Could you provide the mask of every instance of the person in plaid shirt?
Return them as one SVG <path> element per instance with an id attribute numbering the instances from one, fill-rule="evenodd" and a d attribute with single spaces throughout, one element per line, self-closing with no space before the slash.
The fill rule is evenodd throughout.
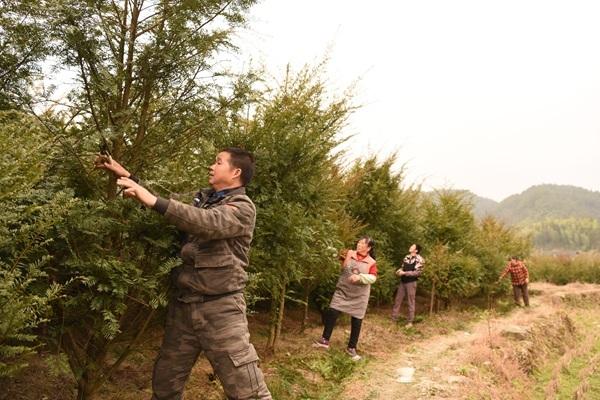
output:
<path id="1" fill-rule="evenodd" d="M 512 256 L 509 261 L 509 262 L 499 277 L 499 281 L 510 272 L 513 289 L 515 303 L 520 307 L 520 298 L 522 294 L 525 307 L 529 307 L 529 300 L 528 289 L 529 277 L 528 270 L 522 261 L 516 256 Z"/>

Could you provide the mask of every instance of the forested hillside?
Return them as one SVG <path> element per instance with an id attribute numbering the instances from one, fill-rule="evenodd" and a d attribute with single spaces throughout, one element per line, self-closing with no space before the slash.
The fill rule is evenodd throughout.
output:
<path id="1" fill-rule="evenodd" d="M 517 224 L 527 222 L 536 222 L 548 219 L 583 218 L 589 218 L 600 219 L 600 193 L 573 186 L 561 185 L 538 185 L 530 188 L 520 194 L 513 195 L 500 202 L 495 214 L 504 221 L 511 224 Z"/>
<path id="2" fill-rule="evenodd" d="M 584 251 L 600 248 L 600 192 L 592 191 L 573 186 L 549 184 L 534 186 L 519 194 L 512 195 L 499 203 L 489 199 L 480 197 L 470 192 L 463 192 L 473 205 L 473 210 L 476 216 L 481 218 L 487 215 L 493 216 L 511 225 L 516 226 L 524 232 L 531 235 L 535 247 L 539 249 L 554 250 Z"/>

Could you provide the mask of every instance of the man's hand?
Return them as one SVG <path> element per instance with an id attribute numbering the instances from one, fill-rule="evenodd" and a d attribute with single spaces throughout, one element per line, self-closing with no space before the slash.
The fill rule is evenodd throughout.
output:
<path id="1" fill-rule="evenodd" d="M 109 155 L 98 154 L 94 161 L 94 167 L 97 169 L 104 169 L 111 172 L 118 178 L 124 177 L 127 178 L 131 176 L 130 172 L 125 169 L 120 163 L 115 160 Z"/>
<path id="2" fill-rule="evenodd" d="M 525 281 L 526 284 L 529 284 L 529 279 L 528 277 Z"/>
<path id="3" fill-rule="evenodd" d="M 360 278 L 358 274 L 352 274 L 348 279 L 351 283 L 355 284 L 359 282 L 360 280 Z"/>
<path id="4" fill-rule="evenodd" d="M 150 208 L 154 206 L 158 198 L 152 194 L 146 189 L 132 180 L 131 179 L 122 177 L 117 180 L 117 185 L 123 189 L 123 197 L 132 197 L 137 201 Z"/>
<path id="5" fill-rule="evenodd" d="M 401 269 L 399 269 L 394 273 L 398 276 L 402 276 L 406 273 Z"/>

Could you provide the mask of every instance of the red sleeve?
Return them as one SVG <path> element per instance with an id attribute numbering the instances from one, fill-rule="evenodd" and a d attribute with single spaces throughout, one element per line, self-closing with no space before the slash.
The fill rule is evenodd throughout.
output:
<path id="1" fill-rule="evenodd" d="M 377 276 L 377 266 L 375 262 L 370 268 L 368 273 L 373 275 Z"/>

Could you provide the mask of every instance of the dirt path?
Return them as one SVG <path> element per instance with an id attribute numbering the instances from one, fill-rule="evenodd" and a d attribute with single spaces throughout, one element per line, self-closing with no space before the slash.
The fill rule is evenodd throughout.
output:
<path id="1" fill-rule="evenodd" d="M 455 331 L 451 334 L 432 337 L 423 341 L 417 341 L 404 352 L 392 354 L 384 360 L 373 361 L 365 366 L 364 379 L 351 382 L 346 386 L 344 393 L 340 398 L 357 400 L 362 399 L 382 400 L 401 399 L 422 399 L 439 398 L 454 399 L 467 398 L 465 388 L 470 384 L 465 376 L 469 364 L 486 343 L 509 331 L 516 335 L 524 331 L 535 322 L 558 312 L 563 305 L 563 299 L 567 296 L 600 296 L 600 285 L 574 284 L 559 286 L 543 283 L 534 283 L 530 285 L 532 293 L 530 308 L 520 308 L 500 317 L 495 316 L 493 311 L 463 331 Z M 410 380 L 409 373 L 414 367 L 414 374 Z"/>

